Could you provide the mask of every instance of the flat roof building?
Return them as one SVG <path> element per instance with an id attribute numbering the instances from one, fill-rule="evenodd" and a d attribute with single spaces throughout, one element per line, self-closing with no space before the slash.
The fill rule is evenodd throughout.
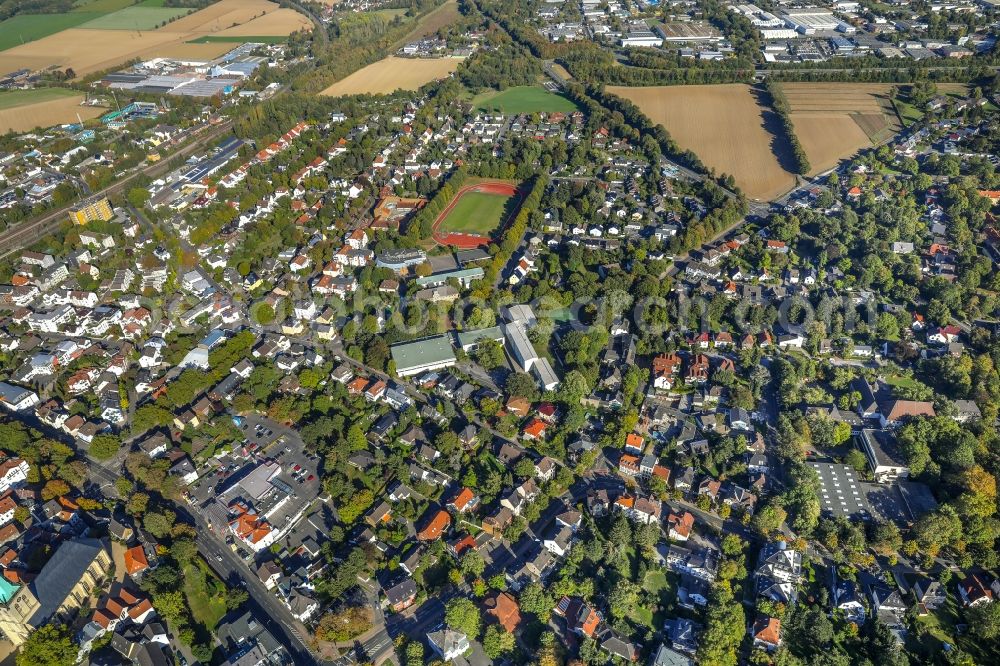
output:
<path id="1" fill-rule="evenodd" d="M 392 358 L 396 366 L 396 374 L 400 377 L 405 377 L 453 366 L 457 363 L 453 349 L 446 336 L 440 335 L 394 345 L 390 349 Z"/>
<path id="2" fill-rule="evenodd" d="M 502 344 L 504 341 L 504 336 L 503 332 L 499 326 L 488 327 L 488 328 L 465 331 L 457 331 L 455 334 L 457 345 L 467 352 L 473 351 L 478 345 L 481 340 L 486 339 L 493 340 Z"/>
<path id="3" fill-rule="evenodd" d="M 463 287 L 468 287 L 474 281 L 484 278 L 484 270 L 480 267 L 474 267 L 472 268 L 448 271 L 417 278 L 416 283 L 419 287 L 424 288 L 436 287 L 446 284 L 449 279 L 455 279 Z"/>

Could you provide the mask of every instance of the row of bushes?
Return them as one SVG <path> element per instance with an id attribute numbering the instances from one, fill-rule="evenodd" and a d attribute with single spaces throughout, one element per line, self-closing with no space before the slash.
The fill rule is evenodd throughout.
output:
<path id="1" fill-rule="evenodd" d="M 804 175 L 809 172 L 811 167 L 807 156 L 797 136 L 790 116 L 791 110 L 786 98 L 775 82 L 768 80 L 763 87 L 770 99 L 770 105 L 781 120 L 786 137 L 791 147 L 793 156 L 795 160 L 797 173 Z"/>
<path id="2" fill-rule="evenodd" d="M 511 226 L 501 234 L 502 238 L 499 245 L 499 251 L 493 256 L 492 260 L 485 273 L 484 283 L 491 286 L 504 267 L 510 260 L 527 230 L 531 215 L 540 206 L 542 198 L 549 181 L 548 175 L 541 174 L 536 177 L 531 186 L 531 190 L 525 198 Z"/>
<path id="3" fill-rule="evenodd" d="M 433 232 L 433 223 L 446 208 L 461 188 L 469 175 L 465 166 L 455 169 L 447 181 L 437 192 L 427 205 L 416 214 L 407 226 L 406 236 L 414 241 L 430 238 Z"/>

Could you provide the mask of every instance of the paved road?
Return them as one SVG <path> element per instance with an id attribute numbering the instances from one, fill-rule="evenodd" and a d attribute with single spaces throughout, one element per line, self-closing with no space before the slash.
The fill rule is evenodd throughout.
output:
<path id="1" fill-rule="evenodd" d="M 285 606 L 270 592 L 264 586 L 241 559 L 222 541 L 213 535 L 202 515 L 185 511 L 198 527 L 198 535 L 196 541 L 199 553 L 203 556 L 215 573 L 229 586 L 244 585 L 250 595 L 251 607 L 258 619 L 290 653 L 296 665 L 318 666 L 329 662 L 322 662 L 315 657 L 306 644 L 303 638 L 304 627 L 293 619 Z"/>

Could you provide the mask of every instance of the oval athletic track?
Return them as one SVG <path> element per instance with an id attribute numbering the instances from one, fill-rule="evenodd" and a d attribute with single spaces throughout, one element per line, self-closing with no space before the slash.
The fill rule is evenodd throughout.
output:
<path id="1" fill-rule="evenodd" d="M 463 196 L 468 193 L 478 193 L 504 195 L 510 197 L 517 197 L 515 209 L 502 221 L 496 232 L 497 233 L 504 229 L 519 211 L 524 195 L 521 189 L 509 183 L 502 181 L 487 181 L 462 187 L 435 220 L 432 227 L 433 233 L 432 237 L 435 242 L 441 245 L 453 246 L 458 249 L 473 249 L 487 246 L 493 240 L 493 236 L 484 236 L 477 234 L 454 232 L 439 232 L 438 229 Z"/>

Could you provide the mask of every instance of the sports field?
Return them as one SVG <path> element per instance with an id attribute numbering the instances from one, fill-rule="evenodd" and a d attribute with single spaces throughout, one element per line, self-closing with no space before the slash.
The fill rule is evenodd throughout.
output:
<path id="1" fill-rule="evenodd" d="M 804 82 L 800 83 L 781 83 L 780 87 L 789 105 L 795 133 L 803 147 L 812 167 L 812 174 L 823 172 L 835 166 L 840 160 L 888 139 L 901 128 L 889 96 L 891 86 L 886 84 L 825 83 Z"/>
<path id="2" fill-rule="evenodd" d="M 473 100 L 473 105 L 481 111 L 497 111 L 507 114 L 520 114 L 540 112 L 550 113 L 555 112 L 571 113 L 579 109 L 569 98 L 550 92 L 539 86 L 516 86 L 501 92 L 493 91 L 478 95 Z"/>
<path id="3" fill-rule="evenodd" d="M 154 7 L 146 6 L 133 6 L 109 13 L 83 24 L 81 28 L 105 30 L 152 30 L 190 12 L 189 8 Z"/>
<path id="4" fill-rule="evenodd" d="M 488 244 L 493 233 L 515 215 L 522 199 L 522 195 L 515 185 L 504 181 L 482 181 L 462 188 L 434 222 L 434 240 L 440 244 L 466 248 L 480 247 Z"/>
<path id="5" fill-rule="evenodd" d="M 321 92 L 322 95 L 335 96 L 363 94 L 389 94 L 399 89 L 406 90 L 415 90 L 430 82 L 447 76 L 456 70 L 462 58 L 413 59 L 390 56 L 365 67 L 337 82 Z"/>
<path id="6" fill-rule="evenodd" d="M 464 232 L 487 235 L 499 226 L 510 198 L 508 195 L 495 193 L 470 191 L 462 195 L 441 223 L 439 229 L 444 232 Z"/>
<path id="7" fill-rule="evenodd" d="M 783 167 L 774 151 L 776 136 L 769 129 L 764 113 L 747 84 L 722 84 L 716 85 L 643 87 L 608 86 L 607 91 L 631 100 L 654 122 L 663 125 L 682 149 L 690 150 L 718 174 L 731 174 L 744 193 L 755 199 L 772 199 L 791 189 L 795 183 L 794 175 Z"/>

